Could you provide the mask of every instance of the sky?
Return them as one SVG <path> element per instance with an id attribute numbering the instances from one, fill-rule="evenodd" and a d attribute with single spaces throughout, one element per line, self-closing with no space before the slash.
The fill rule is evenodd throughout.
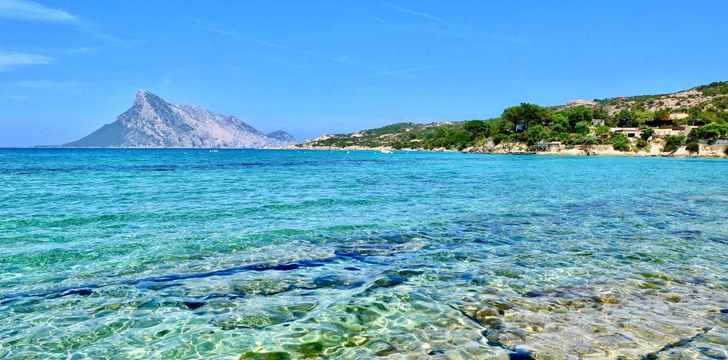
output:
<path id="1" fill-rule="evenodd" d="M 0 0 L 0 146 L 29 146 L 67 143 L 89 134 L 132 106 L 137 89 L 146 89 L 174 103 L 197 104 L 219 113 L 235 115 L 263 132 L 283 129 L 302 141 L 326 133 L 344 133 L 403 121 L 426 122 L 493 118 L 501 114 L 503 108 L 525 102 L 554 106 L 570 100 L 673 92 L 716 81 L 728 81 L 728 3 L 724 1 L 470 1 L 353 1 L 124 0 L 112 1 Z"/>

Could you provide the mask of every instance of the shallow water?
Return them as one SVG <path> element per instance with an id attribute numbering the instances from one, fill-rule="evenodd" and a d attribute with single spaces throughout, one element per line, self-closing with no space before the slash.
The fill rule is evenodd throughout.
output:
<path id="1" fill-rule="evenodd" d="M 563 157 L 318 151 L 96 150 L 0 150 L 0 358 L 317 358 L 470 358 L 474 359 L 649 358 L 719 359 L 728 357 L 728 160 Z"/>

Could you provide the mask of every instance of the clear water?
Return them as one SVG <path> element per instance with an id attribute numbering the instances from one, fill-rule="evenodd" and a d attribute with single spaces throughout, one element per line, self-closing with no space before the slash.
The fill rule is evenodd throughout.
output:
<path id="1" fill-rule="evenodd" d="M 331 152 L 327 151 L 90 150 L 42 150 L 0 150 L 0 358 L 241 358 L 245 359 L 330 358 L 541 358 L 727 358 L 728 338 L 728 160 L 642 158 L 503 156 L 426 153 Z"/>

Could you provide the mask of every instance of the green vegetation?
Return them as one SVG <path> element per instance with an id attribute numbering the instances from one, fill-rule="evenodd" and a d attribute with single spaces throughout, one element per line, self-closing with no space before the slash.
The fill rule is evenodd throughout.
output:
<path id="1" fill-rule="evenodd" d="M 700 150 L 699 144 L 696 142 L 689 142 L 686 146 L 686 150 L 692 153 L 699 153 L 699 148 Z"/>
<path id="2" fill-rule="evenodd" d="M 505 143 L 520 143 L 535 150 L 538 143 L 542 149 L 545 142 L 558 141 L 568 146 L 611 144 L 617 150 L 646 149 L 658 138 L 651 127 L 669 127 L 691 125 L 705 125 L 690 132 L 689 142 L 700 140 L 714 141 L 728 138 L 728 82 L 718 82 L 695 88 L 694 91 L 677 94 L 650 95 L 598 100 L 577 106 L 565 106 L 547 107 L 526 103 L 506 108 L 499 118 L 427 124 L 399 123 L 355 133 L 326 136 L 306 144 L 318 147 L 392 147 L 398 149 L 440 149 L 461 150 L 466 148 Z M 631 139 L 621 133 L 610 133 L 610 127 L 642 128 L 642 134 L 636 139 Z M 685 137 L 666 137 L 664 141 L 664 151 L 674 151 L 686 142 Z"/>
<path id="3" fill-rule="evenodd" d="M 666 136 L 665 139 L 664 148 L 663 146 L 663 151 L 668 152 L 673 152 L 679 149 L 679 147 L 683 145 L 684 144 L 686 139 L 685 136 Z"/>
<path id="4" fill-rule="evenodd" d="M 621 110 L 616 117 L 618 127 L 634 127 L 641 126 L 639 122 L 633 111 L 629 110 Z"/>
<path id="5" fill-rule="evenodd" d="M 574 132 L 578 134 L 588 134 L 590 131 L 590 124 L 586 121 L 578 121 L 574 126 Z"/>
<path id="6" fill-rule="evenodd" d="M 728 82 L 714 82 L 710 84 L 697 87 L 696 89 L 705 95 L 711 96 L 718 95 L 723 95 L 728 94 Z"/>
<path id="7" fill-rule="evenodd" d="M 635 147 L 639 150 L 648 150 L 650 146 L 650 142 L 647 140 L 643 138 L 638 138 L 635 144 Z"/>
<path id="8" fill-rule="evenodd" d="M 614 149 L 618 151 L 629 151 L 630 149 L 630 141 L 627 136 L 621 133 L 615 133 L 611 138 L 611 142 Z"/>
<path id="9" fill-rule="evenodd" d="M 728 124 L 724 123 L 710 123 L 702 127 L 694 129 L 689 135 L 691 140 L 695 139 L 712 140 L 725 139 L 728 134 Z"/>
<path id="10" fill-rule="evenodd" d="M 654 134 L 654 130 L 650 128 L 648 128 L 643 131 L 640 136 L 642 140 L 648 141 Z"/>

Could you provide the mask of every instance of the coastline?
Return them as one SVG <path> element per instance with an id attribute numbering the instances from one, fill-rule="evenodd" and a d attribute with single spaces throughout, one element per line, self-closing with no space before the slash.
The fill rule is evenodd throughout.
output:
<path id="1" fill-rule="evenodd" d="M 722 146 L 701 145 L 698 153 L 689 152 L 684 145 L 674 152 L 664 152 L 658 144 L 652 144 L 649 151 L 620 151 L 613 149 L 611 145 L 602 145 L 576 146 L 569 148 L 564 148 L 557 151 L 534 151 L 522 144 L 502 144 L 497 146 L 489 145 L 477 147 L 470 147 L 460 150 L 441 148 L 428 149 L 418 148 L 396 149 L 392 147 L 379 147 L 349 146 L 345 147 L 292 145 L 281 147 L 245 148 L 225 147 L 214 148 L 178 147 L 46 147 L 42 146 L 24 147 L 0 147 L 0 149 L 82 149 L 155 150 L 283 150 L 343 151 L 390 151 L 413 152 L 435 152 L 494 155 L 528 155 L 551 156 L 601 156 L 624 157 L 662 157 L 685 158 L 728 158 Z"/>
<path id="2" fill-rule="evenodd" d="M 555 151 L 530 151 L 524 144 L 501 144 L 503 145 L 491 146 L 470 147 L 460 150 L 442 148 L 428 149 L 423 148 L 405 149 L 395 149 L 391 147 L 375 147 L 353 146 L 342 147 L 330 146 L 290 146 L 279 148 L 286 150 L 349 151 L 400 151 L 423 152 L 443 152 L 500 155 L 529 155 L 552 156 L 607 156 L 630 157 L 663 157 L 686 158 L 728 158 L 723 151 L 723 146 L 701 145 L 699 153 L 691 153 L 683 146 L 673 152 L 664 152 L 659 144 L 652 144 L 649 151 L 620 151 L 613 149 L 611 145 L 600 145 L 576 146 Z"/>

